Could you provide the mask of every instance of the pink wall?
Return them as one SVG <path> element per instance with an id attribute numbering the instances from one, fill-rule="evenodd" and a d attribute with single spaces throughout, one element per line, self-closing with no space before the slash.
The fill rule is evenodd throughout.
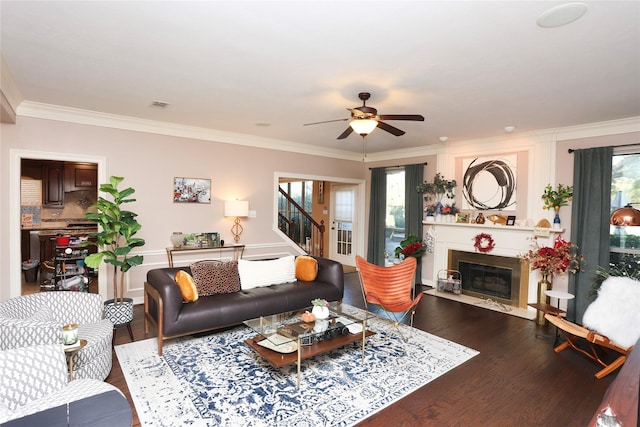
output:
<path id="1" fill-rule="evenodd" d="M 42 151 L 50 153 L 95 156 L 104 156 L 106 160 L 106 176 L 116 175 L 125 177 L 123 185 L 135 187 L 137 201 L 128 207 L 138 214 L 142 229 L 139 234 L 147 243 L 141 250 L 145 255 L 145 265 L 133 270 L 130 289 L 136 289 L 131 296 L 140 297 L 146 270 L 166 263 L 164 248 L 170 245 L 169 236 L 174 231 L 192 232 L 218 231 L 225 240 L 231 241 L 231 221 L 223 216 L 223 201 L 227 199 L 241 199 L 250 201 L 250 209 L 256 211 L 256 217 L 244 219 L 241 242 L 259 247 L 283 246 L 283 241 L 273 230 L 274 194 L 274 172 L 357 179 L 364 179 L 364 168 L 362 162 L 315 156 L 193 139 L 23 117 L 19 117 L 17 124 L 2 124 L 1 190 L 6 194 L 11 190 L 9 184 L 9 149 Z M 212 182 L 212 200 L 210 204 L 173 204 L 172 199 L 172 183 L 175 176 L 210 178 Z M 9 248 L 8 219 L 11 207 L 6 197 L 1 200 L 0 219 L 1 255 L 20 248 Z M 0 301 L 8 296 L 9 270 L 20 266 L 8 265 L 9 256 L 2 256 L 0 272 Z"/>

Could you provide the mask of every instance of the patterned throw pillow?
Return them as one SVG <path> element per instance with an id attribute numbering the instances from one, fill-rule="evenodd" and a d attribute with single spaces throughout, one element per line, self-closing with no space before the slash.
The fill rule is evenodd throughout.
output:
<path id="1" fill-rule="evenodd" d="M 318 264 L 316 259 L 310 256 L 298 256 L 295 260 L 295 274 L 297 279 L 303 281 L 313 281 L 316 279 L 318 270 Z"/>
<path id="2" fill-rule="evenodd" d="M 190 268 L 196 285 L 199 296 L 204 296 L 223 293 L 231 293 L 240 291 L 240 280 L 238 272 L 238 261 L 219 262 L 217 261 L 201 261 L 191 264 Z"/>
<path id="3" fill-rule="evenodd" d="M 176 273 L 175 278 L 176 283 L 180 288 L 184 303 L 185 302 L 193 302 L 197 300 L 199 296 L 198 293 L 197 288 L 191 275 L 185 271 L 180 270 Z"/>

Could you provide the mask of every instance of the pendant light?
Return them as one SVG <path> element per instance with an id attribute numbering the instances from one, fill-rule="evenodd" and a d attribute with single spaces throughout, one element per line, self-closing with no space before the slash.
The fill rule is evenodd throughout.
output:
<path id="1" fill-rule="evenodd" d="M 621 208 L 617 209 L 611 214 L 610 221 L 610 225 L 621 226 L 640 226 L 640 210 L 633 208 L 631 204 L 627 204 L 627 205 Z"/>

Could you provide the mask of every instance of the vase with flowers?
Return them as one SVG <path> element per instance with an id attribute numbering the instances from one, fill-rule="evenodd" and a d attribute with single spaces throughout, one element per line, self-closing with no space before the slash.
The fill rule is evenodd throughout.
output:
<path id="1" fill-rule="evenodd" d="M 579 253 L 577 245 L 563 239 L 559 234 L 555 240 L 553 246 L 548 246 L 540 247 L 536 238 L 534 238 L 533 248 L 520 258 L 528 262 L 531 270 L 539 270 L 541 274 L 541 278 L 538 283 L 537 299 L 539 304 L 549 302 L 547 297 L 545 291 L 552 289 L 552 281 L 553 275 L 562 275 L 567 272 L 572 273 L 576 273 L 580 268 L 581 264 L 584 259 L 583 255 Z M 544 312 L 538 311 L 536 319 L 539 325 L 545 325 Z"/>
<path id="2" fill-rule="evenodd" d="M 552 209 L 556 212 L 553 221 L 553 225 L 554 229 L 561 229 L 561 223 L 559 213 L 560 207 L 568 205 L 568 202 L 572 200 L 573 187 L 564 185 L 559 183 L 554 190 L 550 183 L 546 187 L 541 197 L 543 200 L 543 209 L 551 210 Z"/>
<path id="3" fill-rule="evenodd" d="M 421 270 L 420 265 L 422 256 L 426 251 L 426 244 L 418 238 L 416 234 L 411 233 L 406 239 L 400 242 L 400 246 L 395 248 L 395 253 L 396 257 L 404 256 L 402 258 L 411 257 L 417 258 L 416 259 L 418 267 L 416 268 L 415 277 L 415 284 L 421 284 Z"/>

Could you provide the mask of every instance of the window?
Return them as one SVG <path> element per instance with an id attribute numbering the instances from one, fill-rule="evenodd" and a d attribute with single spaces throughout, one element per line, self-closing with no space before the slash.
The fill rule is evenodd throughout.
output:
<path id="1" fill-rule="evenodd" d="M 386 259 L 393 259 L 395 248 L 399 246 L 400 241 L 405 240 L 405 171 L 401 168 L 396 169 L 389 169 L 386 173 L 386 216 L 385 243 Z"/>
<path id="2" fill-rule="evenodd" d="M 611 212 L 630 203 L 636 208 L 640 208 L 640 154 L 614 154 L 612 161 L 611 211 Z M 634 274 L 637 270 L 640 274 L 640 227 L 623 227 L 611 225 L 610 230 L 610 269 L 624 269 L 630 274 Z"/>

